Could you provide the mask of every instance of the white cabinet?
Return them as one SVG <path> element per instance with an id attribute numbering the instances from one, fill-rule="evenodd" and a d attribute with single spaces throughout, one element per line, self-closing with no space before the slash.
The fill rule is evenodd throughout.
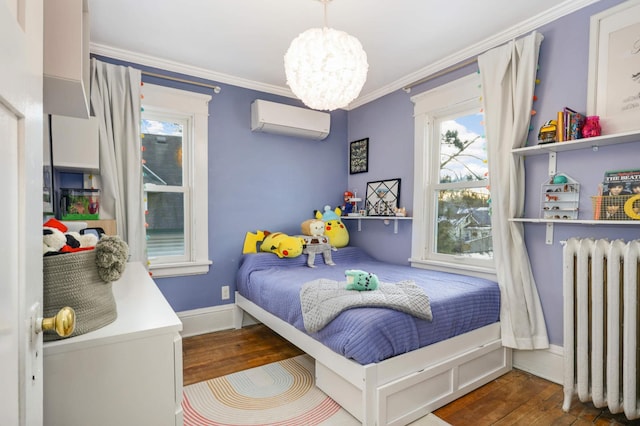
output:
<path id="1" fill-rule="evenodd" d="M 45 113 L 85 118 L 89 118 L 89 99 L 90 77 L 89 54 L 89 14 L 87 0 L 46 0 L 44 4 L 43 89 L 43 107 Z"/>
<path id="2" fill-rule="evenodd" d="M 182 344 L 180 334 L 182 323 L 140 263 L 129 263 L 121 279 L 112 284 L 119 317 L 112 323 L 95 331 L 71 338 L 44 343 L 44 426 L 91 426 L 136 425 L 173 426 L 182 425 Z"/>
<path id="3" fill-rule="evenodd" d="M 51 120 L 51 130 L 53 160 L 53 164 L 56 169 L 68 171 L 99 173 L 99 166 L 98 122 L 94 116 L 87 119 L 82 119 L 63 116 L 52 115 Z"/>

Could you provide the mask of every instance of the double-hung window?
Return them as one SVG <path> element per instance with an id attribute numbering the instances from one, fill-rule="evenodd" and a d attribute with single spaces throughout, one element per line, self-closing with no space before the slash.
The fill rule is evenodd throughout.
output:
<path id="1" fill-rule="evenodd" d="M 147 255 L 150 269 L 154 276 L 171 276 L 207 273 L 211 262 L 208 258 L 208 188 L 207 184 L 208 104 L 211 96 L 148 84 L 144 84 L 141 117 L 144 199 Z"/>
<path id="2" fill-rule="evenodd" d="M 484 138 L 478 88 L 479 80 L 477 74 L 473 74 L 411 98 L 415 105 L 415 157 L 414 222 L 412 240 L 412 266 L 426 266 L 490 277 L 494 273 L 491 231 L 490 198 L 486 142 Z"/>

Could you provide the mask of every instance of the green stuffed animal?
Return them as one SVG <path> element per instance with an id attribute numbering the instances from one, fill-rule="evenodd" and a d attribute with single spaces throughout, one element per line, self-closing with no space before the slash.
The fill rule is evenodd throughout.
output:
<path id="1" fill-rule="evenodd" d="M 379 281 L 377 275 L 360 270 L 346 270 L 345 274 L 347 281 L 346 290 L 369 291 L 378 289 Z"/>
<path id="2" fill-rule="evenodd" d="M 290 236 L 280 232 L 270 233 L 268 231 L 264 231 L 264 239 L 260 247 L 260 251 L 275 253 L 280 258 L 292 258 L 302 255 L 304 242 L 302 238 Z"/>

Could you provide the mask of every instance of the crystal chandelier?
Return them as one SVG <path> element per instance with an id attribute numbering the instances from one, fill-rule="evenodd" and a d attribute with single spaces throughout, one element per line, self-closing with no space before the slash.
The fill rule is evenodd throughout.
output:
<path id="1" fill-rule="evenodd" d="M 285 72 L 288 84 L 292 91 L 304 104 L 313 109 L 330 111 L 345 107 L 358 96 L 365 82 L 368 69 L 367 56 L 358 39 L 342 31 L 327 27 L 327 4 L 332 0 L 317 0 L 324 4 L 324 27 L 310 29 L 302 33 L 292 41 L 284 57 Z"/>

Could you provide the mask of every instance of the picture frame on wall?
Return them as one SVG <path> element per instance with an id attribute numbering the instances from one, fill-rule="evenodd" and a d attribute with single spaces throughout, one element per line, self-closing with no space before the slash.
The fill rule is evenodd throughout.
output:
<path id="1" fill-rule="evenodd" d="M 387 180 L 368 182 L 366 190 L 365 207 L 367 216 L 395 216 L 395 210 L 399 207 L 400 187 L 401 179 L 389 179 Z"/>
<path id="2" fill-rule="evenodd" d="M 349 159 L 350 169 L 350 174 L 354 174 L 368 172 L 368 152 L 369 138 L 365 138 L 363 139 L 357 140 L 350 143 L 350 155 Z"/>
<path id="3" fill-rule="evenodd" d="M 640 2 L 625 2 L 591 17 L 590 26 L 589 63 L 587 105 L 587 116 L 599 116 L 603 134 L 614 134 L 640 129 L 640 100 L 638 95 L 640 80 L 640 41 L 637 36 L 640 32 Z"/>

